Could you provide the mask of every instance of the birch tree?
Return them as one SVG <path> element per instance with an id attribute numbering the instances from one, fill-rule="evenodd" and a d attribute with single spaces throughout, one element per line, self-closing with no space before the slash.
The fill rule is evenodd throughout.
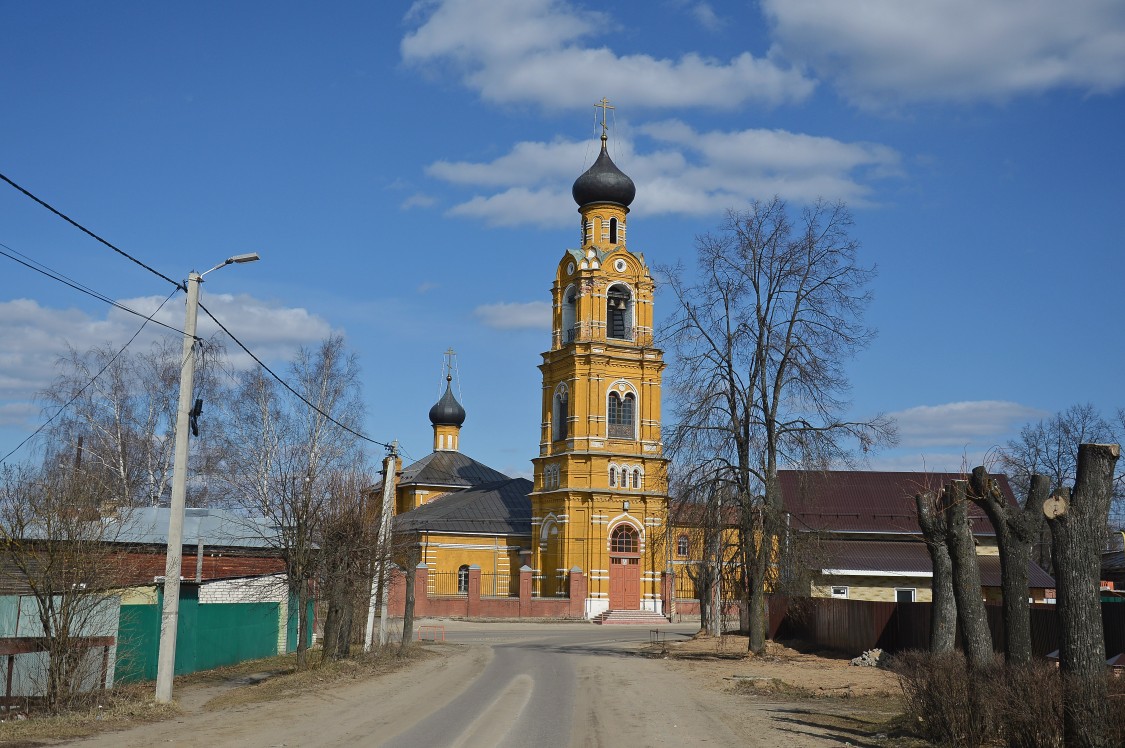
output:
<path id="1" fill-rule="evenodd" d="M 726 482 L 736 500 L 742 549 L 743 588 L 748 591 L 750 651 L 764 652 L 767 629 L 767 593 L 783 571 L 780 553 L 789 546 L 777 473 L 782 465 L 823 466 L 847 459 L 850 444 L 865 452 L 894 438 L 893 424 L 880 415 L 868 420 L 848 420 L 846 362 L 871 342 L 875 332 L 863 323 L 875 270 L 857 263 L 858 242 L 851 237 L 852 217 L 844 204 L 816 201 L 792 221 L 786 204 L 777 197 L 768 202 L 754 202 L 746 211 L 730 212 L 718 233 L 698 237 L 696 280 L 687 280 L 681 267 L 662 270 L 679 305 L 667 330 L 677 365 L 670 380 L 676 421 L 671 442 L 672 453 L 692 456 L 699 479 Z"/>
<path id="2" fill-rule="evenodd" d="M 333 494 L 332 481 L 351 471 L 362 471 L 366 460 L 357 435 L 364 413 L 359 394 L 359 371 L 356 356 L 347 352 L 342 337 L 332 335 L 314 349 L 301 348 L 290 368 L 292 385 L 305 401 L 292 396 L 258 369 L 242 374 L 230 400 L 225 446 L 226 475 L 232 497 L 247 513 L 264 517 L 276 532 L 275 541 L 286 563 L 287 586 L 298 611 L 298 668 L 307 666 L 308 608 L 311 585 L 318 572 L 318 543 L 323 533 L 322 519 L 330 514 Z"/>

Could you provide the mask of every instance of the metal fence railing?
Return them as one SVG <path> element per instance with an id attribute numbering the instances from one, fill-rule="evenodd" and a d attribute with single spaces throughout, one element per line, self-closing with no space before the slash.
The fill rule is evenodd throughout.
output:
<path id="1" fill-rule="evenodd" d="M 467 572 L 449 571 L 451 572 L 429 572 L 427 582 L 428 594 L 438 596 L 467 596 Z"/>
<path id="2" fill-rule="evenodd" d="M 505 597 L 518 597 L 519 593 L 518 584 L 518 577 L 513 578 L 509 573 L 481 573 L 480 596 Z"/>

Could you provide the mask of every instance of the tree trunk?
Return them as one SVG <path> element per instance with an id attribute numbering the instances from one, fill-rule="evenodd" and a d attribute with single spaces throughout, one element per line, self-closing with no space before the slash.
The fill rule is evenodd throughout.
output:
<path id="1" fill-rule="evenodd" d="M 942 504 L 948 529 L 947 544 L 952 565 L 953 589 L 965 652 L 970 666 L 974 668 L 982 668 L 992 664 L 994 655 L 983 597 L 975 546 L 968 514 L 967 480 L 956 480 L 948 485 L 942 495 Z"/>
<path id="2" fill-rule="evenodd" d="M 414 614 L 416 598 L 416 570 L 419 564 L 421 555 L 421 545 L 413 545 L 407 555 L 406 570 L 405 575 L 406 579 L 404 613 L 402 636 L 400 646 L 400 651 L 404 650 L 409 647 L 413 639 L 414 619 Z"/>
<path id="3" fill-rule="evenodd" d="M 298 608 L 298 630 L 297 653 L 297 670 L 304 670 L 307 666 L 308 634 L 308 621 L 307 610 L 309 598 L 308 581 L 302 578 L 299 583 L 297 594 Z"/>
<path id="4" fill-rule="evenodd" d="M 954 594 L 952 564 L 947 543 L 947 531 L 944 514 L 939 510 L 931 493 L 915 495 L 918 518 L 932 563 L 932 590 L 930 651 L 935 654 L 954 651 L 956 642 L 957 607 Z"/>
<path id="5" fill-rule="evenodd" d="M 1108 713 L 1104 639 L 1099 587 L 1101 552 L 1104 541 L 1108 511 L 1113 491 L 1114 469 L 1121 450 L 1117 444 L 1080 444 L 1078 452 L 1077 472 L 1073 495 L 1068 502 L 1063 494 L 1061 505 L 1054 500 L 1048 504 L 1048 521 L 1051 527 L 1058 593 L 1058 610 L 1061 626 L 1060 668 L 1063 676 L 1064 738 L 1067 746 L 1100 747 L 1110 745 L 1106 729 Z"/>
<path id="6" fill-rule="evenodd" d="M 996 532 L 1001 565 L 1003 605 L 1002 609 L 1005 637 L 1005 659 L 1010 664 L 1024 664 L 1031 661 L 1030 605 L 1028 601 L 1031 548 L 1043 523 L 1042 508 L 1050 490 L 1050 480 L 1046 476 L 1032 475 L 1027 498 L 1022 509 L 1008 504 L 1003 495 L 981 465 L 973 470 L 971 484 L 971 497 L 988 515 Z"/>

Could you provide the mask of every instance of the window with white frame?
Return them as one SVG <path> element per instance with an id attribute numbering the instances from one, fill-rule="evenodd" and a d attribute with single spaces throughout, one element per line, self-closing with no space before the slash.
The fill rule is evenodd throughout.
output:
<path id="1" fill-rule="evenodd" d="M 895 588 L 895 599 L 896 603 L 911 603 L 916 601 L 916 588 Z"/>
<path id="2" fill-rule="evenodd" d="M 569 417 L 568 390 L 565 383 L 560 383 L 556 388 L 553 398 L 552 417 L 552 440 L 557 441 L 568 438 L 568 421 Z"/>
<path id="3" fill-rule="evenodd" d="M 831 586 L 831 598 L 846 599 L 849 597 L 849 590 L 848 586 Z"/>

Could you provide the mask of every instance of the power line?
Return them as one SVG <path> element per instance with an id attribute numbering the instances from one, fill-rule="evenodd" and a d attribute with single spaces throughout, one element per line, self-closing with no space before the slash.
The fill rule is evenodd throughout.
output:
<path id="1" fill-rule="evenodd" d="M 146 264 L 93 232 L 13 181 L 1 172 L 0 179 L 7 183 L 17 190 L 54 214 L 109 248 L 160 278 L 182 290 L 186 290 L 183 283 L 175 281 Z"/>
<path id="2" fill-rule="evenodd" d="M 281 385 L 309 407 L 345 431 L 363 440 L 383 447 L 389 450 L 395 449 L 392 445 L 371 438 L 341 423 L 318 407 L 306 398 L 272 370 L 218 320 L 201 302 L 198 307 L 203 310 L 211 320 L 215 322 L 223 332 L 227 334 L 235 344 Z"/>
<path id="3" fill-rule="evenodd" d="M 175 332 L 181 335 L 185 334 L 182 330 L 150 318 L 144 314 L 128 307 L 107 296 L 84 285 L 10 247 L 0 241 L 0 246 L 14 254 L 0 250 L 0 254 L 34 271 L 42 274 L 71 288 L 117 308 Z"/>
<path id="4" fill-rule="evenodd" d="M 46 421 L 12 450 L 0 459 L 0 464 L 2 464 L 57 418 L 61 413 L 83 394 L 133 342 L 140 334 L 148 323 L 176 293 L 175 289 L 160 305 L 151 316 L 145 318 L 145 320 L 133 335 L 103 366 L 73 397 L 64 404 Z"/>

